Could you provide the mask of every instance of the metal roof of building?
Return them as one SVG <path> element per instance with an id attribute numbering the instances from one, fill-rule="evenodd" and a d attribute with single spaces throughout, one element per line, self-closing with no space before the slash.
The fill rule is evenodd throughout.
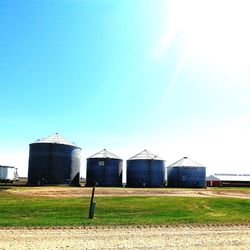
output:
<path id="1" fill-rule="evenodd" d="M 89 157 L 88 159 L 95 158 L 105 158 L 116 159 L 120 159 L 121 161 L 121 158 L 120 158 L 116 155 L 112 153 L 105 149 L 104 149 L 99 152 Z"/>
<path id="2" fill-rule="evenodd" d="M 0 168 L 17 168 L 13 166 L 8 166 L 0 165 Z"/>
<path id="3" fill-rule="evenodd" d="M 199 163 L 194 161 L 187 157 L 183 157 L 183 158 L 176 162 L 170 165 L 169 167 L 205 167 Z"/>
<path id="4" fill-rule="evenodd" d="M 129 159 L 130 160 L 146 160 L 144 159 L 149 160 L 164 160 L 161 158 L 157 155 L 156 155 L 145 149 L 145 150 L 137 154 Z"/>
<path id="5" fill-rule="evenodd" d="M 37 140 L 33 143 L 51 143 L 60 144 L 69 145 L 77 147 L 78 146 L 74 143 L 65 138 L 59 134 L 57 133 L 55 133 L 50 136 L 40 139 Z"/>
<path id="6" fill-rule="evenodd" d="M 208 180 L 212 180 L 229 181 L 245 181 L 249 182 L 250 180 L 250 174 L 213 174 L 215 175 L 211 175 L 205 179 Z"/>

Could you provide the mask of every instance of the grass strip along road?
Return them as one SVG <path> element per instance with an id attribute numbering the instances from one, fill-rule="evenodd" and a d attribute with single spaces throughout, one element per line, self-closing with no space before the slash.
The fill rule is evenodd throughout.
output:
<path id="1" fill-rule="evenodd" d="M 33 197 L 16 195 L 0 192 L 0 226 L 4 227 L 21 226 L 61 226 L 112 225 L 152 225 L 202 223 L 250 223 L 250 199 L 224 198 L 176 197 L 141 197 L 137 196 L 131 197 L 95 197 L 96 207 L 95 217 L 93 220 L 87 219 L 90 198 L 63 198 Z"/>

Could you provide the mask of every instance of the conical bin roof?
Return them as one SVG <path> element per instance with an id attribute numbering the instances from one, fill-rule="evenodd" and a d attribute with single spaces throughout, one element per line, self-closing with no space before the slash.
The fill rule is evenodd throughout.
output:
<path id="1" fill-rule="evenodd" d="M 121 158 L 107 150 L 108 149 L 104 149 L 95 154 L 89 157 L 88 159 L 97 158 L 106 158 L 113 159 L 117 159 L 121 160 Z"/>
<path id="2" fill-rule="evenodd" d="M 205 167 L 199 163 L 194 161 L 187 157 L 183 157 L 183 158 L 174 163 L 169 166 L 170 167 Z"/>
<path id="3" fill-rule="evenodd" d="M 158 156 L 159 155 L 154 154 L 149 151 L 145 149 L 145 150 L 135 155 L 128 160 L 164 160 Z"/>
<path id="4" fill-rule="evenodd" d="M 76 144 L 63 137 L 63 136 L 57 133 L 55 133 L 50 136 L 36 140 L 34 143 L 44 143 L 61 144 L 73 146 L 78 147 Z"/>

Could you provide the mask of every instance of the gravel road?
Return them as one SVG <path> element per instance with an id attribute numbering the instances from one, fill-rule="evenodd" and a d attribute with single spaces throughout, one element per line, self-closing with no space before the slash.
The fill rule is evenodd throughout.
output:
<path id="1" fill-rule="evenodd" d="M 22 229 L 0 229 L 0 250 L 25 249 L 26 250 L 55 249 L 136 249 L 204 249 L 250 249 L 250 225 L 203 225 L 189 226 L 181 225 L 179 226 L 126 227 L 114 227 L 80 228 L 53 228 L 41 229 L 43 228 L 29 229 L 26 228 Z"/>

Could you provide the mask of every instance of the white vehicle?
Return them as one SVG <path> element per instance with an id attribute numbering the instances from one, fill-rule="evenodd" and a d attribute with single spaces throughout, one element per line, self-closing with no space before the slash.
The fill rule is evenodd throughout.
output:
<path id="1" fill-rule="evenodd" d="M 10 166 L 0 166 L 0 182 L 10 182 L 17 181 L 18 179 L 17 168 Z"/>

